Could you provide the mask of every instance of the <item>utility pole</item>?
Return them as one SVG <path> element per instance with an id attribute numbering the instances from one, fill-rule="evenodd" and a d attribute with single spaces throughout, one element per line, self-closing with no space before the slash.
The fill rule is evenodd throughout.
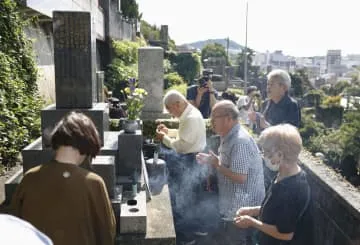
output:
<path id="1" fill-rule="evenodd" d="M 227 37 L 226 42 L 227 40 L 226 52 L 227 60 L 229 60 L 229 37 Z"/>
<path id="2" fill-rule="evenodd" d="M 248 20 L 248 0 L 246 3 L 246 19 L 245 36 L 245 52 L 242 53 L 245 55 L 244 60 L 244 92 L 246 95 L 247 86 L 247 82 L 248 66 L 247 47 L 247 38 Z"/>

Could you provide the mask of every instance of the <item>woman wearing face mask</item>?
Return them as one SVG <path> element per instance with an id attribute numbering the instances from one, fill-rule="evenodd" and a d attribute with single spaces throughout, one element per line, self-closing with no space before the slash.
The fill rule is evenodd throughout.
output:
<path id="1" fill-rule="evenodd" d="M 278 171 L 277 177 L 272 182 L 263 201 L 261 206 L 253 207 L 243 207 L 238 210 L 235 220 L 236 225 L 241 228 L 247 228 L 251 227 L 258 230 L 257 244 L 262 245 L 275 245 L 312 244 L 312 231 L 310 210 L 309 206 L 311 198 L 310 188 L 305 173 L 297 163 L 299 154 L 302 148 L 302 141 L 298 131 L 295 127 L 289 124 L 281 124 L 265 129 L 260 136 L 259 143 L 263 150 L 266 165 L 274 171 Z"/>

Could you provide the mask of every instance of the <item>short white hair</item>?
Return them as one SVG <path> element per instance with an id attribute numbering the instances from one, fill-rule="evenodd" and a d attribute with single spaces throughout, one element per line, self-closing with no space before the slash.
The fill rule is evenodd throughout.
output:
<path id="1" fill-rule="evenodd" d="M 301 151 L 302 147 L 302 140 L 297 128 L 292 125 L 288 124 L 281 124 L 269 127 L 264 130 L 261 134 L 259 138 L 259 145 L 265 150 L 269 152 L 274 152 L 278 151 L 282 152 L 285 160 L 289 162 L 296 162 Z"/>
<path id="2" fill-rule="evenodd" d="M 165 95 L 163 101 L 164 105 L 167 106 L 175 104 L 177 102 L 186 102 L 186 99 L 183 94 L 182 94 L 176 90 L 169 90 Z"/>
<path id="3" fill-rule="evenodd" d="M 228 100 L 224 100 L 217 102 L 214 106 L 213 110 L 219 111 L 225 115 L 229 116 L 234 120 L 238 120 L 239 116 L 239 111 L 238 109 L 232 101 Z"/>
<path id="4" fill-rule="evenodd" d="M 284 70 L 280 69 L 274 69 L 276 70 L 272 70 L 267 76 L 268 81 L 271 80 L 275 80 L 286 87 L 288 91 L 291 87 L 291 78 L 289 74 L 289 73 Z"/>

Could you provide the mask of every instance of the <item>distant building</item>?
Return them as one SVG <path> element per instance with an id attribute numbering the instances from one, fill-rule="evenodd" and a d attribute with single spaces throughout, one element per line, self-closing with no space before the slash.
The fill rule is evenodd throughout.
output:
<path id="1" fill-rule="evenodd" d="M 328 50 L 327 52 L 326 61 L 327 73 L 333 73 L 337 76 L 342 76 L 342 72 L 343 74 L 346 70 L 346 67 L 341 64 L 341 50 Z"/>
<path id="2" fill-rule="evenodd" d="M 294 57 L 284 55 L 281 50 L 278 50 L 270 54 L 270 57 L 268 66 L 272 67 L 270 68 L 273 69 L 281 69 L 291 72 L 295 71 L 296 67 L 296 62 Z"/>

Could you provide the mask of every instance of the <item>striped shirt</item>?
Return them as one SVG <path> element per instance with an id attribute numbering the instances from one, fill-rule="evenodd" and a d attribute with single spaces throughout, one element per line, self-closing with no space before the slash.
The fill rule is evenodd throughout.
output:
<path id="1" fill-rule="evenodd" d="M 232 180 L 218 172 L 219 198 L 220 214 L 226 218 L 234 218 L 236 212 L 240 207 L 251 206 L 260 206 L 265 196 L 264 180 L 262 162 L 262 157 L 255 141 L 244 128 L 243 128 L 237 123 L 229 132 L 226 136 L 222 137 L 219 149 L 220 162 L 225 167 L 229 168 L 232 172 L 240 174 L 246 174 L 247 178 L 246 182 L 242 184 L 233 182 Z"/>

